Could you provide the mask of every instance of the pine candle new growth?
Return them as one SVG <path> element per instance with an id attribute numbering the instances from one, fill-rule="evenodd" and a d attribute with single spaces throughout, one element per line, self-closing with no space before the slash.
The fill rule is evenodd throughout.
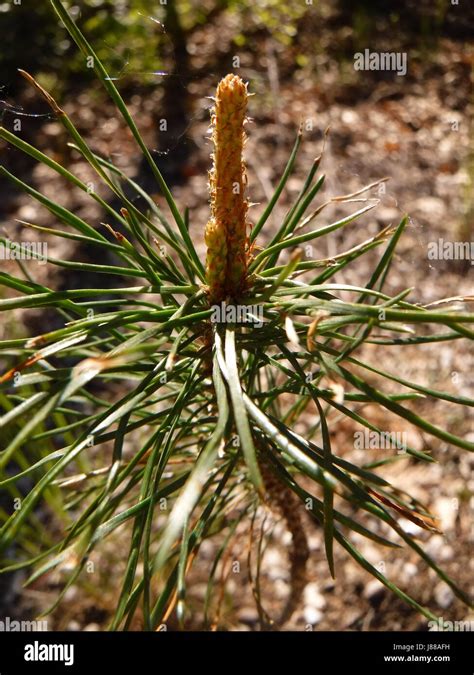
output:
<path id="1" fill-rule="evenodd" d="M 217 303 L 229 297 L 234 298 L 244 290 L 247 274 L 248 255 L 247 214 L 248 204 L 244 196 L 246 181 L 246 174 L 242 156 L 245 139 L 244 127 L 248 99 L 247 86 L 239 76 L 230 74 L 221 80 L 217 88 L 214 108 L 212 112 L 213 138 L 214 148 L 212 169 L 209 174 L 209 185 L 211 201 L 211 217 L 206 226 L 205 233 L 205 241 L 207 246 L 206 269 L 206 276 L 211 303 Z"/>

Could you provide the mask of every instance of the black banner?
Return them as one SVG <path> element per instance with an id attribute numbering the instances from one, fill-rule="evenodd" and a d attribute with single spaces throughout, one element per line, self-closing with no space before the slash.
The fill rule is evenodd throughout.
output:
<path id="1" fill-rule="evenodd" d="M 451 673 L 462 675 L 472 673 L 472 636 L 470 632 L 422 632 L 418 633 L 396 632 L 387 633 L 289 632 L 257 633 L 235 632 L 230 633 L 194 632 L 185 633 L 159 631 L 154 633 L 35 632 L 0 632 L 0 675 L 26 675 L 30 673 L 89 673 L 93 670 L 108 673 L 137 673 L 172 671 L 175 667 L 180 674 L 186 666 L 211 673 L 237 667 L 255 670 L 256 665 L 264 667 L 267 674 L 274 666 L 290 667 L 293 672 L 301 670 L 309 674 L 327 672 L 328 668 L 340 670 L 346 668 L 364 673 Z"/>

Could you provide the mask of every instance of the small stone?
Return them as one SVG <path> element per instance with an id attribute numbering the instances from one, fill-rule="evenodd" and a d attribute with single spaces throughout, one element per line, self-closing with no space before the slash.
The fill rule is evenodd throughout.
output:
<path id="1" fill-rule="evenodd" d="M 447 609 L 452 603 L 454 599 L 454 594 L 450 587 L 443 583 L 437 585 L 434 591 L 434 597 L 439 607 L 443 609 Z"/>
<path id="2" fill-rule="evenodd" d="M 405 518 L 400 518 L 399 523 L 402 527 L 405 533 L 412 536 L 420 535 L 421 528 L 417 525 L 411 521 Z"/>
<path id="3" fill-rule="evenodd" d="M 77 586 L 72 586 L 67 589 L 67 590 L 64 596 L 64 598 L 66 602 L 70 602 L 74 600 L 77 596 L 78 592 Z"/>
<path id="4" fill-rule="evenodd" d="M 321 621 L 323 617 L 323 613 L 315 608 L 310 606 L 305 606 L 303 613 L 304 619 L 307 624 L 316 625 Z"/>
<path id="5" fill-rule="evenodd" d="M 52 137 L 59 135 L 61 133 L 62 129 L 61 125 L 57 123 L 53 122 L 44 125 L 42 130 L 44 134 L 45 134 Z"/>
<path id="6" fill-rule="evenodd" d="M 268 570 L 267 574 L 269 579 L 274 582 L 288 578 L 288 574 L 287 569 L 282 566 L 274 566 Z"/>
<path id="7" fill-rule="evenodd" d="M 252 607 L 243 607 L 238 613 L 238 619 L 240 623 L 245 624 L 253 624 L 257 623 L 259 618 L 258 613 L 256 609 Z"/>
<path id="8" fill-rule="evenodd" d="M 315 534 L 317 535 L 310 535 L 308 539 L 308 544 L 311 552 L 315 552 L 320 550 L 321 548 L 321 539 L 319 534 Z"/>
<path id="9" fill-rule="evenodd" d="M 314 582 L 307 583 L 304 593 L 305 601 L 306 605 L 314 608 L 319 610 L 324 609 L 326 605 L 326 601 L 324 597 L 320 592 L 318 584 Z"/>
<path id="10" fill-rule="evenodd" d="M 445 562 L 453 559 L 454 557 L 454 551 L 453 547 L 446 543 L 440 548 L 439 559 L 440 561 Z"/>
<path id="11" fill-rule="evenodd" d="M 341 115 L 341 119 L 343 123 L 348 125 L 351 126 L 358 124 L 359 120 L 358 116 L 355 111 L 351 110 L 344 110 Z"/>
<path id="12" fill-rule="evenodd" d="M 18 211 L 18 215 L 19 219 L 24 220 L 28 222 L 33 221 L 37 218 L 38 213 L 35 207 L 31 205 L 23 205 Z"/>
<path id="13" fill-rule="evenodd" d="M 433 535 L 429 540 L 426 545 L 426 551 L 430 556 L 435 557 L 439 557 L 441 549 L 444 543 L 444 539 L 442 535 Z"/>
<path id="14" fill-rule="evenodd" d="M 377 213 L 377 218 L 382 222 L 387 222 L 387 223 L 395 221 L 400 220 L 400 212 L 397 208 L 389 207 L 381 207 Z"/>
<path id="15" fill-rule="evenodd" d="M 284 555 L 280 551 L 275 548 L 269 548 L 266 553 L 265 558 L 265 562 L 268 578 L 274 581 L 280 579 L 286 579 L 288 576 L 288 571 Z"/>
<path id="16" fill-rule="evenodd" d="M 403 572 L 407 578 L 411 578 L 415 576 L 418 572 L 418 567 L 413 563 L 407 562 L 403 567 Z"/>
<path id="17" fill-rule="evenodd" d="M 420 198 L 415 202 L 413 210 L 419 212 L 425 217 L 437 217 L 438 219 L 444 215 L 446 208 L 444 201 L 442 199 L 435 197 L 425 196 Z"/>
<path id="18" fill-rule="evenodd" d="M 447 497 L 441 497 L 437 499 L 435 506 L 435 511 L 439 517 L 442 532 L 447 532 L 454 529 L 455 524 L 458 512 L 458 504 L 456 499 Z"/>

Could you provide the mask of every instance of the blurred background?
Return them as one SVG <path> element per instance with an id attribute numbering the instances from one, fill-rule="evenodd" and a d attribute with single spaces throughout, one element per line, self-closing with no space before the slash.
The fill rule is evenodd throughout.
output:
<path id="1" fill-rule="evenodd" d="M 329 126 L 322 166 L 327 181 L 317 201 L 353 192 L 385 176 L 390 179 L 374 192 L 381 204 L 360 226 L 338 232 L 313 253 L 317 257 L 333 256 L 343 244 L 346 250 L 409 213 L 411 217 L 387 291 L 393 293 L 411 285 L 414 300 L 426 303 L 439 298 L 472 293 L 472 266 L 469 260 L 428 260 L 429 242 L 472 240 L 472 197 L 474 152 L 471 141 L 474 15 L 464 3 L 452 4 L 450 0 L 387 0 L 383 3 L 360 0 L 167 0 L 88 0 L 65 3 L 114 79 L 182 210 L 189 207 L 192 236 L 203 254 L 203 229 L 208 215 L 207 172 L 210 167 L 209 114 L 216 85 L 223 75 L 233 71 L 249 82 L 251 93 L 246 157 L 249 177 L 250 218 L 256 219 L 281 175 L 301 122 L 305 136 L 297 168 L 262 238 L 267 240 L 299 190 L 312 161 L 321 152 L 326 130 Z M 164 207 L 164 202 L 132 139 L 101 86 L 46 1 L 0 2 L 0 114 L 3 126 L 20 135 L 99 190 L 88 167 L 67 144 L 69 139 L 36 91 L 19 75 L 18 68 L 30 71 L 68 113 L 93 150 L 126 171 Z M 313 534 L 314 578 L 294 628 L 309 622 L 321 629 L 426 629 L 426 622 L 389 595 L 340 553 L 338 586 L 334 586 L 325 569 L 319 533 Z M 410 429 L 410 445 L 435 452 L 443 465 L 413 466 L 408 475 L 403 461 L 388 469 L 393 480 L 426 501 L 444 521 L 445 537 L 430 535 L 431 552 L 460 584 L 468 578 L 470 512 L 465 490 L 472 468 L 467 457 Z M 406 349 L 402 363 L 385 353 L 383 365 L 402 376 L 467 396 L 472 385 L 473 355 L 455 342 L 436 351 Z M 12 173 L 98 227 L 104 217 L 95 202 L 16 150 L 2 146 L 2 161 Z M 427 574 L 422 582 L 409 552 L 382 562 L 404 587 L 416 584 L 419 599 L 447 619 L 465 619 L 466 610 Z M 34 239 L 37 235 L 18 221 L 54 226 L 52 215 L 4 180 L 0 186 L 0 228 L 13 240 Z M 51 628 L 102 627 L 106 622 L 114 586 L 95 598 L 78 589 L 69 611 L 55 615 Z M 366 51 L 406 55 L 406 74 L 391 70 L 356 70 L 355 55 Z M 53 318 L 30 309 L 0 327 L 0 337 L 36 334 Z M 57 289 L 104 282 L 49 266 L 38 267 L 37 280 Z M 439 424 L 472 435 L 472 418 L 460 416 L 444 406 L 419 403 L 421 412 Z M 244 599 L 229 611 L 228 628 L 254 628 L 258 618 Z M 90 252 L 71 240 L 50 240 L 50 255 L 89 261 Z M 23 613 L 31 615 L 54 590 L 45 582 L 23 595 Z M 336 281 L 366 284 L 373 258 L 369 257 Z M 342 455 L 350 429 L 335 429 L 333 442 Z M 326 219 L 337 215 L 336 207 L 329 207 Z"/>

